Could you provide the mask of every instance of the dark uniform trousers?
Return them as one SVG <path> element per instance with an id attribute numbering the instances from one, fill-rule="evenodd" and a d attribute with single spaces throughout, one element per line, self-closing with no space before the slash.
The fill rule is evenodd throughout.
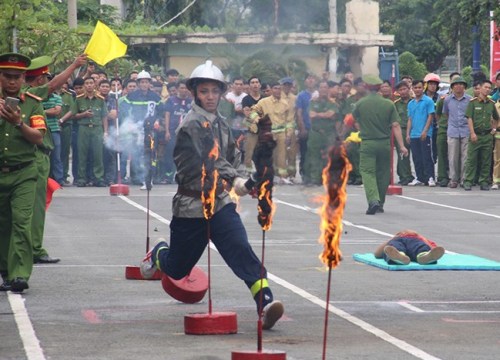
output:
<path id="1" fill-rule="evenodd" d="M 440 185 L 447 185 L 449 180 L 449 168 L 447 131 L 446 127 L 439 126 L 437 132 L 437 180 Z"/>
<path id="2" fill-rule="evenodd" d="M 29 280 L 33 266 L 33 252 L 31 234 L 31 227 L 33 211 L 33 206 L 35 199 L 35 189 L 38 176 L 36 164 L 34 162 L 29 165 L 21 169 L 10 172 L 0 172 L 0 272 L 9 274 L 7 280 L 12 280 L 19 277 Z"/>
<path id="3" fill-rule="evenodd" d="M 403 140 L 404 145 L 408 151 L 408 156 L 402 157 L 398 155 L 397 167 L 397 172 L 400 182 L 408 183 L 414 180 L 411 169 L 410 155 L 411 151 L 410 146 L 406 140 L 406 136 L 403 135 Z M 402 134 L 405 134 L 406 134 L 407 128 L 402 126 L 401 130 Z M 398 150 L 399 155 L 400 152 L 399 144 L 395 143 Z"/>
<path id="4" fill-rule="evenodd" d="M 239 215 L 235 210 L 235 204 L 228 204 L 219 211 L 209 220 L 210 226 L 210 237 L 223 259 L 237 276 L 246 283 L 250 290 L 261 277 L 261 266 L 259 260 L 253 251 L 248 241 L 247 235 Z M 158 260 L 162 271 L 174 279 L 180 279 L 188 274 L 198 261 L 206 248 L 208 240 L 207 231 L 207 220 L 203 218 L 185 218 L 173 217 L 170 227 L 170 251 L 160 251 Z M 265 268 L 261 278 L 266 278 Z"/>
<path id="5" fill-rule="evenodd" d="M 64 180 L 67 180 L 69 176 L 69 159 L 71 144 L 72 130 L 72 126 L 71 122 L 65 122 L 61 128 L 61 161 L 63 165 L 63 176 Z"/>
<path id="6" fill-rule="evenodd" d="M 389 138 L 385 139 L 368 140 L 364 139 L 361 143 L 360 154 L 360 169 L 366 197 L 369 204 L 375 201 L 379 201 L 382 206 L 385 202 L 385 198 L 387 189 L 390 183 L 390 155 L 391 147 Z"/>
<path id="7" fill-rule="evenodd" d="M 89 181 L 95 180 L 99 181 L 103 181 L 104 174 L 103 159 L 103 129 L 101 125 L 86 125 L 80 124 L 78 132 L 78 154 L 79 158 L 78 173 L 78 182 L 84 182 L 86 178 Z M 86 172 L 87 163 L 90 153 L 92 157 L 93 171 L 94 179 L 88 179 Z"/>
<path id="8" fill-rule="evenodd" d="M 47 251 L 42 247 L 43 241 L 45 220 L 46 210 L 45 212 L 46 204 L 46 197 L 47 183 L 50 170 L 50 157 L 41 150 L 37 150 L 35 161 L 38 173 L 35 198 L 33 208 L 33 215 L 32 220 L 31 233 L 33 248 L 33 257 L 37 258 L 48 255 Z"/>
<path id="9" fill-rule="evenodd" d="M 484 135 L 477 134 L 477 141 L 474 143 L 469 140 L 467 151 L 467 157 L 464 178 L 464 184 L 472 185 L 477 174 L 478 176 L 478 183 L 481 185 L 485 185 L 489 184 L 493 146 L 493 135 L 489 134 L 482 134 Z M 481 166 L 478 168 L 478 163 Z"/>

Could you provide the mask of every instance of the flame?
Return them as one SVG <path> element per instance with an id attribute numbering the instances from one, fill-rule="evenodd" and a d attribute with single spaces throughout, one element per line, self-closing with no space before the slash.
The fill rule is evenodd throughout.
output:
<path id="1" fill-rule="evenodd" d="M 347 197 L 346 188 L 349 173 L 352 167 L 348 159 L 344 145 L 340 144 L 336 144 L 330 149 L 328 163 L 324 169 L 322 174 L 323 184 L 327 194 L 322 197 L 323 203 L 321 210 L 321 221 L 320 225 L 321 233 L 319 241 L 325 247 L 319 258 L 328 268 L 335 268 L 339 263 L 341 258 L 340 243 L 340 239 L 342 231 L 342 218 Z"/>
<path id="2" fill-rule="evenodd" d="M 267 231 L 271 229 L 273 216 L 276 210 L 276 207 L 272 200 L 272 189 L 273 185 L 270 180 L 264 180 L 260 185 L 258 192 L 258 206 L 257 204 L 258 212 L 258 221 L 264 231 Z"/>
<path id="3" fill-rule="evenodd" d="M 232 202 L 236 204 L 236 210 L 239 214 L 241 211 L 241 209 L 240 196 L 237 195 L 233 187 L 228 191 L 229 195 L 230 199 L 231 197 Z"/>
<path id="4" fill-rule="evenodd" d="M 148 135 L 150 140 L 150 149 L 153 150 L 154 150 L 154 143 L 155 145 L 154 137 L 152 135 Z"/>
<path id="5" fill-rule="evenodd" d="M 219 146 L 217 140 L 214 138 L 214 142 L 202 164 L 201 185 L 201 201 L 202 201 L 204 217 L 208 220 L 214 215 L 216 192 L 219 175 L 217 170 L 215 167 L 215 162 L 219 156 Z M 210 128 L 210 123 L 206 122 L 204 124 L 205 128 Z"/>

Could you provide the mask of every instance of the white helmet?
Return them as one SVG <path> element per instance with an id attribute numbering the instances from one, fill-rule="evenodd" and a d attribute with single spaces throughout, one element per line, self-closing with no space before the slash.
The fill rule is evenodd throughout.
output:
<path id="1" fill-rule="evenodd" d="M 143 70 L 138 73 L 137 80 L 145 79 L 152 80 L 151 76 L 147 71 Z"/>
<path id="2" fill-rule="evenodd" d="M 227 88 L 226 82 L 224 81 L 224 77 L 222 72 L 217 66 L 213 65 L 212 60 L 207 60 L 205 63 L 196 67 L 191 74 L 190 78 L 187 80 L 186 85 L 189 90 L 193 90 L 196 82 L 200 80 L 212 80 L 220 83 L 223 92 L 225 92 Z"/>

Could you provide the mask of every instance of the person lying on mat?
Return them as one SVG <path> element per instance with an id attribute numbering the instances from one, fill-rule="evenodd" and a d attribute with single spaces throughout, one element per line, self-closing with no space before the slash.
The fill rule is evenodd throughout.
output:
<path id="1" fill-rule="evenodd" d="M 421 265 L 433 264 L 444 255 L 445 249 L 434 242 L 411 230 L 404 230 L 399 232 L 391 239 L 378 246 L 374 253 L 375 258 L 381 259 L 382 258 L 389 264 L 408 265 L 411 261 L 416 262 Z"/>

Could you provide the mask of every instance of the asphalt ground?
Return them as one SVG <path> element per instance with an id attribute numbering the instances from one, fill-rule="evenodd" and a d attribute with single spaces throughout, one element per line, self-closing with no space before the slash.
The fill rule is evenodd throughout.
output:
<path id="1" fill-rule="evenodd" d="M 62 258 L 60 264 L 35 266 L 29 289 L 24 294 L 0 293 L 0 359 L 145 359 L 206 360 L 231 359 L 232 351 L 257 350 L 255 304 L 243 282 L 236 278 L 217 253 L 212 251 L 212 291 L 213 311 L 236 312 L 238 320 L 238 333 L 234 335 L 200 336 L 184 334 L 184 315 L 208 312 L 207 297 L 199 304 L 188 305 L 177 302 L 166 294 L 158 281 L 134 281 L 125 279 L 125 265 L 137 265 L 145 252 L 146 232 L 146 193 L 131 185 L 129 197 L 109 196 L 109 188 L 84 188 L 68 187 L 57 192 L 47 215 L 44 244 L 52 256 Z M 363 188 L 349 186 L 341 248 L 345 258 L 332 275 L 326 359 L 497 359 L 500 348 L 500 300 L 499 273 L 494 271 L 386 271 L 355 262 L 351 254 L 370 252 L 396 232 L 410 227 L 453 252 L 471 254 L 500 261 L 500 192 L 426 187 L 404 187 L 402 196 L 388 196 L 384 214 L 365 216 L 366 204 Z M 318 198 L 323 189 L 295 186 L 276 186 L 275 197 L 277 209 L 272 229 L 266 234 L 265 261 L 274 295 L 286 305 L 285 315 L 272 330 L 264 332 L 263 349 L 285 351 L 288 359 L 322 359 L 322 354 L 328 273 L 317 258 L 323 248 L 316 242 L 319 235 Z M 168 238 L 171 202 L 175 185 L 154 186 L 150 194 L 150 234 L 152 239 L 162 236 Z M 242 198 L 240 212 L 255 252 L 261 254 L 262 232 L 256 221 L 256 199 Z M 198 265 L 207 270 L 206 252 Z"/>

